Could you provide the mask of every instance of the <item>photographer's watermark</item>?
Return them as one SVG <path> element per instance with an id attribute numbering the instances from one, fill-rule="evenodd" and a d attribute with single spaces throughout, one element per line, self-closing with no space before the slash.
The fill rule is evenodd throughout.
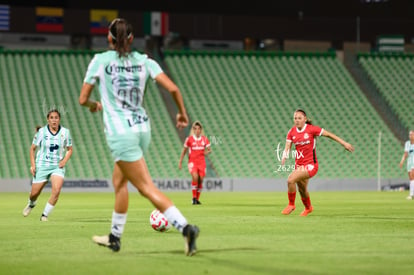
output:
<path id="1" fill-rule="evenodd" d="M 45 116 L 47 116 L 50 110 L 58 110 L 58 111 L 62 117 L 63 116 L 66 115 L 68 112 L 65 106 L 63 105 L 59 105 L 53 104 L 49 105 L 46 103 L 46 99 L 43 99 L 42 106 L 42 111 Z"/>
<path id="2" fill-rule="evenodd" d="M 285 151 L 284 147 L 281 147 L 280 141 L 277 145 L 276 149 L 274 151 L 278 162 L 276 165 L 276 169 L 272 172 L 276 173 L 285 172 L 293 172 L 296 168 L 295 169 L 295 164 L 280 164 L 283 158 L 286 160 L 290 158 L 295 159 L 299 159 L 304 157 L 303 152 L 295 150 L 287 151 Z"/>
<path id="3" fill-rule="evenodd" d="M 219 136 L 212 135 L 208 136 L 208 138 L 210 142 L 211 145 L 219 145 L 223 144 L 223 141 L 221 137 Z"/>

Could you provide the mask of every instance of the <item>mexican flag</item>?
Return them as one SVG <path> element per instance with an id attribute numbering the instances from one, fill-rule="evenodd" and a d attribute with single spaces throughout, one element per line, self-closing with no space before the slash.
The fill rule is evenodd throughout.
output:
<path id="1" fill-rule="evenodd" d="M 164 12 L 145 12 L 144 15 L 144 33 L 147 35 L 159 36 L 163 36 L 167 34 L 169 30 L 169 18 L 168 13 Z"/>

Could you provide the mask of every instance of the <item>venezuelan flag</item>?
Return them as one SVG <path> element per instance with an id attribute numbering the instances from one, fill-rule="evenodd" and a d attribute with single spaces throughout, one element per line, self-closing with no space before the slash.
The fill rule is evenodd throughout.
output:
<path id="1" fill-rule="evenodd" d="M 90 12 L 90 33 L 93 34 L 107 34 L 109 25 L 113 19 L 117 18 L 118 16 L 118 11 L 116 10 L 98 10 L 92 9 Z"/>
<path id="2" fill-rule="evenodd" d="M 55 32 L 53 33 L 63 32 L 63 15 L 64 13 L 63 8 L 41 7 L 36 7 L 36 31 L 39 32 Z"/>

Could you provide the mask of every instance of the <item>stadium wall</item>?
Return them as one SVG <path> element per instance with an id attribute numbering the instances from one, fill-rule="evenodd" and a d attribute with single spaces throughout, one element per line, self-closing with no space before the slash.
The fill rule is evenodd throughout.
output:
<path id="1" fill-rule="evenodd" d="M 285 179 L 259 179 L 253 178 L 249 179 L 243 178 L 205 178 L 203 187 L 204 192 L 251 192 L 255 191 L 266 192 L 283 192 L 287 190 Z M 388 189 L 383 187 L 408 185 L 406 179 L 382 179 L 378 189 L 378 179 L 312 179 L 309 185 L 309 191 L 373 191 L 381 189 Z M 64 185 L 62 191 L 65 192 L 114 192 L 111 179 L 65 179 Z M 170 192 L 191 192 L 191 180 L 187 179 L 154 179 L 154 183 L 163 191 Z M 29 179 L 0 179 L 0 192 L 30 192 L 30 186 L 31 180 Z M 136 191 L 136 189 L 129 183 L 129 191 Z M 51 188 L 49 183 L 45 188 L 46 191 Z"/>

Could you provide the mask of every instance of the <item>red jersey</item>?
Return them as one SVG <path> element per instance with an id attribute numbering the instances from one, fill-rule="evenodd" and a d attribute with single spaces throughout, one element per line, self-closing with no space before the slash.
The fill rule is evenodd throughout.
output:
<path id="1" fill-rule="evenodd" d="M 295 165 L 304 165 L 313 163 L 317 163 L 317 159 L 315 149 L 316 145 L 316 141 L 315 136 L 321 136 L 323 132 L 323 128 L 309 124 L 305 124 L 302 130 L 298 130 L 296 126 L 293 126 L 288 132 L 286 140 L 292 142 L 295 146 L 296 151 L 295 154 Z"/>
<path id="2" fill-rule="evenodd" d="M 189 162 L 204 163 L 205 161 L 205 157 L 204 152 L 206 148 L 210 146 L 210 142 L 206 136 L 201 136 L 197 138 L 195 135 L 194 135 L 187 137 L 184 143 L 184 147 L 189 149 Z"/>

